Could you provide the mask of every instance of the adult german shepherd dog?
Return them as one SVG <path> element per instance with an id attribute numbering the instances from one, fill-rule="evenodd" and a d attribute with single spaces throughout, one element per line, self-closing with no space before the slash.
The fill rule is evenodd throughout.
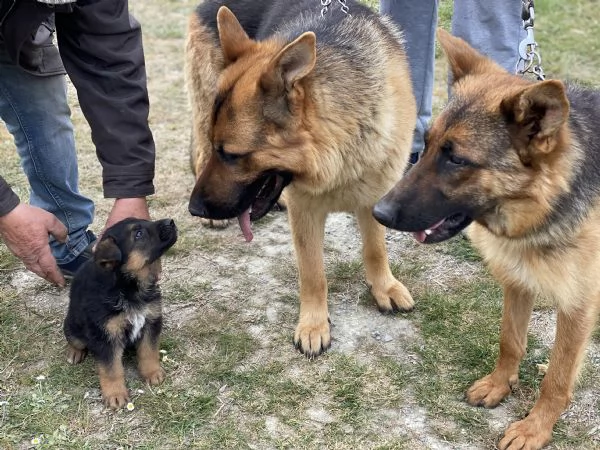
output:
<path id="1" fill-rule="evenodd" d="M 452 99 L 431 127 L 424 157 L 374 208 L 374 215 L 382 224 L 399 230 L 413 232 L 418 241 L 429 243 L 439 242 L 450 238 L 469 225 L 468 235 L 504 289 L 504 307 L 500 339 L 500 354 L 494 371 L 473 384 L 465 396 L 471 405 L 494 407 L 511 392 L 511 388 L 518 380 L 518 366 L 526 350 L 528 324 L 536 295 L 546 295 L 558 308 L 556 337 L 548 369 L 541 386 L 540 396 L 527 417 L 510 425 L 499 443 L 499 449 L 539 449 L 550 441 L 554 424 L 569 403 L 580 364 L 599 311 L 600 296 L 600 142 L 596 137 L 600 116 L 600 93 L 556 80 L 532 82 L 508 73 L 473 49 L 462 40 L 440 30 L 439 39 L 448 58 L 453 78 Z"/>
<path id="2" fill-rule="evenodd" d="M 192 162 L 197 174 L 197 181 L 190 198 L 189 209 L 193 215 L 216 220 L 238 217 L 245 237 L 251 240 L 250 221 L 266 215 L 286 186 L 286 201 L 299 270 L 300 286 L 300 317 L 294 338 L 296 347 L 309 357 L 317 356 L 331 345 L 323 255 L 325 217 L 332 211 L 353 211 L 356 215 L 362 236 L 366 278 L 381 311 L 410 310 L 413 306 L 412 297 L 404 285 L 394 278 L 389 268 L 384 239 L 385 229 L 372 217 L 372 207 L 402 174 L 407 164 L 416 117 L 416 109 L 401 34 L 389 21 L 356 2 L 347 1 L 350 14 L 344 14 L 334 2 L 322 17 L 320 3 L 313 0 L 284 1 L 221 0 L 203 2 L 191 17 L 186 48 L 187 80 L 193 115 Z"/>

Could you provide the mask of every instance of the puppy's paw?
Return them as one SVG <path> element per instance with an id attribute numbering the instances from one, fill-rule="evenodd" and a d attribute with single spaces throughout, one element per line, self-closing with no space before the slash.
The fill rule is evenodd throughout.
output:
<path id="1" fill-rule="evenodd" d="M 530 415 L 523 420 L 512 423 L 507 429 L 504 435 L 498 444 L 498 449 L 503 450 L 537 450 L 542 448 L 551 441 L 553 423 L 549 424 L 535 416 Z"/>
<path id="2" fill-rule="evenodd" d="M 104 404 L 107 407 L 114 410 L 124 408 L 130 400 L 129 393 L 127 389 L 124 385 L 120 386 L 116 385 L 109 388 L 102 389 L 102 396 Z"/>
<path id="3" fill-rule="evenodd" d="M 67 362 L 71 364 L 78 364 L 82 362 L 85 358 L 87 354 L 87 349 L 78 349 L 74 347 L 69 344 L 67 347 L 66 354 Z"/>
<path id="4" fill-rule="evenodd" d="M 405 312 L 411 311 L 414 307 L 414 301 L 408 289 L 400 282 L 394 278 L 389 280 L 371 283 L 371 291 L 377 303 L 378 308 L 382 313 Z"/>
<path id="5" fill-rule="evenodd" d="M 296 329 L 294 337 L 294 344 L 297 349 L 309 358 L 313 358 L 319 355 L 328 349 L 331 345 L 330 328 L 328 317 L 326 316 L 322 319 L 318 320 L 313 318 L 312 320 L 301 319 Z"/>
<path id="6" fill-rule="evenodd" d="M 230 221 L 226 219 L 224 220 L 217 220 L 202 218 L 200 218 L 200 221 L 203 226 L 208 228 L 223 229 L 229 226 L 230 222 Z"/>
<path id="7" fill-rule="evenodd" d="M 474 406 L 482 406 L 486 408 L 492 408 L 496 406 L 511 393 L 511 387 L 518 382 L 516 376 L 509 379 L 494 372 L 477 381 L 469 388 L 466 394 L 466 399 L 468 403 Z"/>
<path id="8" fill-rule="evenodd" d="M 166 377 L 166 373 L 162 367 L 158 366 L 155 370 L 149 371 L 145 371 L 147 372 L 141 374 L 142 377 L 147 384 L 154 385 L 158 385 L 162 383 Z"/>

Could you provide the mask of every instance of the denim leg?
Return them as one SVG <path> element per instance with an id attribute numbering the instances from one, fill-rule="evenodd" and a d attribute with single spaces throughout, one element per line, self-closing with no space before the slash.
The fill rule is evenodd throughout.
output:
<path id="1" fill-rule="evenodd" d="M 413 141 L 412 153 L 421 153 L 424 148 L 424 136 L 432 116 L 432 102 L 434 75 L 435 51 L 435 33 L 437 25 L 438 5 L 437 0 L 380 0 L 380 12 L 389 16 L 402 29 L 405 39 L 405 45 L 410 67 L 412 84 L 417 106 L 417 121 Z"/>
<path id="2" fill-rule="evenodd" d="M 522 0 L 455 0 L 452 21 L 452 34 L 462 38 L 476 49 L 496 62 L 509 72 L 514 73 L 519 56 L 518 51 L 519 43 L 525 36 L 521 16 Z"/>
<path id="3" fill-rule="evenodd" d="M 44 209 L 55 215 L 68 229 L 68 240 L 66 245 L 61 243 L 50 237 L 50 245 L 54 256 L 59 264 L 69 263 L 89 245 L 89 237 L 86 233 L 87 228 L 92 222 L 94 214 L 94 203 L 78 192 L 78 170 L 72 123 L 66 95 L 66 80 L 64 75 L 41 77 L 31 75 L 23 71 L 10 62 L 4 50 L 0 45 L 0 117 L 13 137 L 21 161 L 21 165 L 28 179 L 30 187 L 30 204 Z"/>

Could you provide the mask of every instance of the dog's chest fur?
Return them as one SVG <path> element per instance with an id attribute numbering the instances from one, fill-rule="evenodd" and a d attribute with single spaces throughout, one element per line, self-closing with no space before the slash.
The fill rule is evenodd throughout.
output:
<path id="1" fill-rule="evenodd" d="M 145 289 L 126 292 L 121 291 L 114 311 L 114 315 L 110 318 L 106 327 L 110 335 L 115 339 L 122 340 L 128 343 L 134 343 L 141 338 L 143 329 L 146 324 L 148 319 L 155 319 L 161 315 L 160 293 L 155 285 L 153 288 L 148 290 Z"/>
<path id="2" fill-rule="evenodd" d="M 589 295 L 599 297 L 600 286 L 597 281 L 600 274 L 600 232 L 594 224 L 600 217 L 597 210 L 581 227 L 575 245 L 552 248 L 536 247 L 518 240 L 495 236 L 482 226 L 474 224 L 468 228 L 469 237 L 481 253 L 494 276 L 504 285 L 513 285 L 545 297 L 564 310 L 575 308 L 589 301 Z"/>
<path id="3" fill-rule="evenodd" d="M 141 331 L 146 321 L 146 311 L 141 311 L 136 310 L 132 311 L 128 311 L 126 314 L 126 320 L 130 325 L 128 336 L 128 341 L 133 342 L 137 341 L 141 335 Z"/>

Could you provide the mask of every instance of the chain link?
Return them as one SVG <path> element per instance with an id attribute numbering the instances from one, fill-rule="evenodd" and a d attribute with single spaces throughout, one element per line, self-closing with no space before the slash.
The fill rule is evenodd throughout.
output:
<path id="1" fill-rule="evenodd" d="M 321 13 L 321 17 L 322 17 L 327 13 L 329 5 L 331 4 L 331 0 L 320 0 L 321 6 L 322 6 Z"/>
<path id="2" fill-rule="evenodd" d="M 522 0 L 522 10 L 521 17 L 523 21 L 523 27 L 526 33 L 526 37 L 519 43 L 519 59 L 516 66 L 516 73 L 523 75 L 527 73 L 535 74 L 538 80 L 545 80 L 545 75 L 541 65 L 542 59 L 537 49 L 538 45 L 534 37 L 534 21 L 535 17 L 534 4 L 534 0 Z"/>
<path id="3" fill-rule="evenodd" d="M 328 11 L 329 7 L 331 4 L 332 0 L 320 0 L 321 6 L 321 17 L 323 17 Z M 347 0 L 337 0 L 340 5 L 340 7 L 341 11 L 345 14 L 349 14 L 349 8 L 347 4 Z"/>
<path id="4" fill-rule="evenodd" d="M 339 4 L 340 2 L 341 7 L 340 7 L 343 13 L 348 14 L 349 10 L 349 8 L 347 4 L 346 5 L 346 0 L 338 0 Z"/>

